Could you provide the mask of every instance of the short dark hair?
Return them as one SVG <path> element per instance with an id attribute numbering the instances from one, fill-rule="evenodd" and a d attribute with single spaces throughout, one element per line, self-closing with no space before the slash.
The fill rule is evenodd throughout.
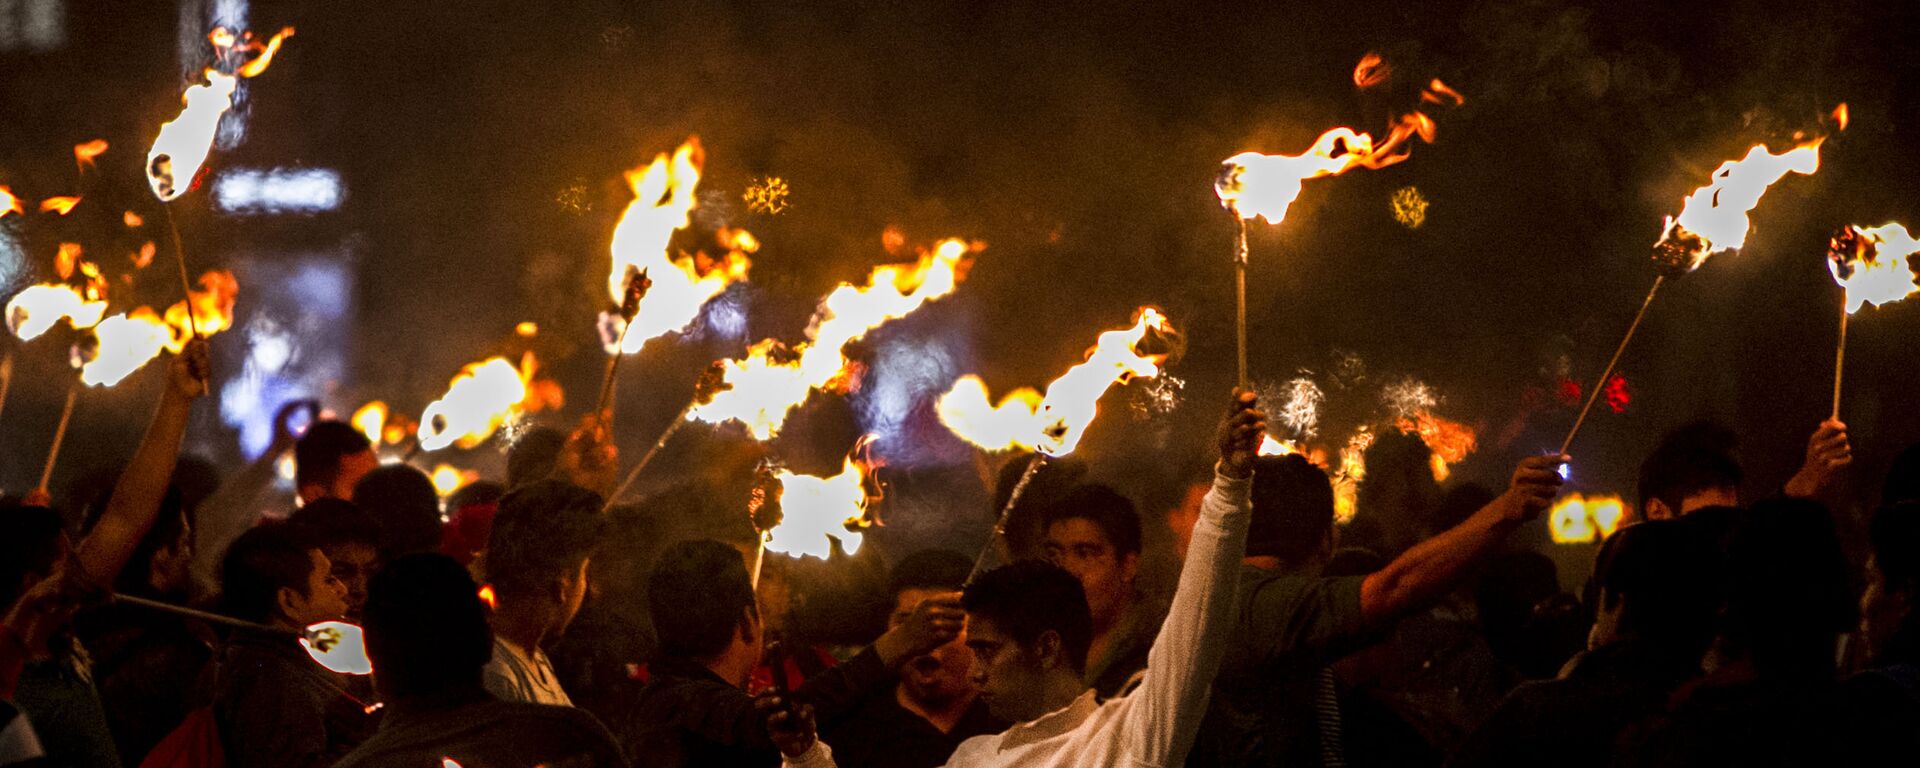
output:
<path id="1" fill-rule="evenodd" d="M 1330 480 L 1324 472 L 1299 455 L 1258 457 L 1255 462 L 1251 493 L 1252 509 L 1246 552 L 1247 556 L 1273 556 L 1288 564 L 1301 563 L 1320 550 L 1332 528 L 1334 516 L 1334 498 Z"/>
<path id="2" fill-rule="evenodd" d="M 1624 599 L 1625 603 L 1618 625 L 1623 632 L 1641 638 L 1679 657 L 1698 659 L 1712 640 L 1722 596 L 1723 558 L 1712 527 L 1691 523 L 1691 519 L 1652 521 L 1622 527 L 1606 539 L 1595 560 L 1593 581 L 1600 593 L 1594 596 L 1610 608 Z"/>
<path id="3" fill-rule="evenodd" d="M 896 600 L 902 592 L 910 590 L 933 590 L 956 591 L 962 588 L 972 569 L 972 561 L 965 556 L 948 550 L 930 549 L 913 553 L 896 564 L 890 573 L 887 594 Z"/>
<path id="4" fill-rule="evenodd" d="M 703 659 L 718 655 L 730 643 L 736 626 L 746 611 L 758 615 L 753 587 L 740 552 L 727 544 L 709 539 L 683 541 L 670 546 L 661 554 L 648 581 L 648 603 L 661 653 L 667 657 Z"/>
<path id="5" fill-rule="evenodd" d="M 306 504 L 289 516 L 288 521 L 304 529 L 308 537 L 324 551 L 351 544 L 361 544 L 377 549 L 381 546 L 383 537 L 379 522 L 352 502 L 335 498 L 322 498 Z"/>
<path id="6" fill-rule="evenodd" d="M 1699 419 L 1668 432 L 1640 466 L 1637 488 L 1638 507 L 1642 509 L 1657 498 L 1678 514 L 1686 497 L 1714 488 L 1737 487 L 1743 479 L 1743 473 L 1735 453 L 1738 439 L 1732 430 L 1716 421 Z"/>
<path id="7" fill-rule="evenodd" d="M 500 594 L 517 594 L 542 589 L 555 582 L 576 575 L 600 542 L 606 523 L 601 511 L 603 500 L 598 494 L 561 481 L 543 480 L 519 487 L 505 496 L 494 514 L 484 562 L 487 581 Z"/>
<path id="8" fill-rule="evenodd" d="M 0 503 L 0 611 L 6 610 L 20 597 L 23 583 L 29 576 L 42 577 L 50 575 L 60 555 L 60 539 L 64 532 L 64 523 L 59 513 L 49 507 L 24 505 L 13 499 Z"/>
<path id="9" fill-rule="evenodd" d="M 285 521 L 265 521 L 246 531 L 233 541 L 223 556 L 220 569 L 221 604 L 225 613 L 247 621 L 265 622 L 271 619 L 277 607 L 277 598 L 280 588 L 292 588 L 306 596 L 314 566 L 311 553 L 320 548 L 303 529 Z"/>
<path id="10" fill-rule="evenodd" d="M 1869 526 L 1869 542 L 1875 565 L 1882 577 L 1885 590 L 1905 594 L 1910 600 L 1920 593 L 1920 501 L 1908 501 L 1883 507 L 1874 514 Z M 1905 661 L 1920 659 L 1920 609 L 1909 609 L 1900 627 L 1896 628 L 1889 649 L 1876 649 L 1876 664 L 1895 658 Z"/>
<path id="11" fill-rule="evenodd" d="M 509 450 L 507 456 L 507 488 L 511 490 L 527 483 L 546 479 L 553 473 L 568 438 L 566 433 L 551 427 L 541 426 L 526 430 Z"/>
<path id="12" fill-rule="evenodd" d="M 475 585 L 464 568 L 449 557 L 432 553 L 417 553 L 398 558 L 371 578 L 363 616 L 366 648 L 382 691 L 389 697 L 434 693 L 460 687 L 479 687 L 483 668 L 492 656 L 492 633 Z"/>
<path id="13" fill-rule="evenodd" d="M 503 498 L 507 490 L 506 486 L 499 483 L 485 480 L 479 480 L 462 486 L 447 497 L 445 507 L 450 512 L 474 505 L 496 503 Z"/>
<path id="14" fill-rule="evenodd" d="M 314 484 L 331 485 L 339 476 L 341 462 L 345 457 L 372 450 L 372 444 L 365 435 L 348 423 L 336 420 L 321 420 L 311 424 L 295 444 L 296 487 Z"/>
<path id="15" fill-rule="evenodd" d="M 990 621 L 1015 641 L 1030 648 L 1045 631 L 1055 631 L 1061 639 L 1063 652 L 1075 672 L 1083 672 L 1092 637 L 1092 620 L 1082 585 L 1071 573 L 1046 561 L 1024 560 L 986 572 L 964 589 L 962 606 L 968 613 Z"/>
<path id="16" fill-rule="evenodd" d="M 1094 524 L 1119 554 L 1138 554 L 1141 550 L 1142 531 L 1139 515 L 1132 501 L 1109 486 L 1097 484 L 1086 484 L 1073 489 L 1043 510 L 1043 532 L 1058 523 L 1069 520 L 1084 519 Z"/>
<path id="17" fill-rule="evenodd" d="M 381 548 L 387 557 L 438 549 L 441 538 L 441 525 L 438 493 L 429 477 L 419 469 L 405 464 L 393 464 L 379 467 L 369 472 L 354 488 L 352 502 L 379 522 L 383 537 Z"/>

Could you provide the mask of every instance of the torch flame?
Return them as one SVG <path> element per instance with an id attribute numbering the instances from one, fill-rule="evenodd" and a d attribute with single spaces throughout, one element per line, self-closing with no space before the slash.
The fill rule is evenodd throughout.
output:
<path id="1" fill-rule="evenodd" d="M 478 479 L 478 473 L 471 471 L 464 471 L 446 464 L 437 464 L 430 475 L 431 482 L 440 496 L 446 497 Z"/>
<path id="2" fill-rule="evenodd" d="M 866 471 L 860 463 L 849 457 L 844 463 L 842 472 L 832 477 L 824 478 L 778 470 L 773 474 L 782 489 L 780 499 L 782 514 L 781 523 L 764 532 L 767 550 L 797 556 L 810 556 L 824 559 L 831 555 L 831 543 L 837 540 L 848 555 L 857 554 L 864 537 L 858 530 L 865 515 L 867 496 L 865 487 Z"/>
<path id="3" fill-rule="evenodd" d="M 344 622 L 330 621 L 310 625 L 299 641 L 312 659 L 327 669 L 340 674 L 365 675 L 372 673 L 372 665 L 367 655 L 361 627 Z"/>
<path id="4" fill-rule="evenodd" d="M 758 440 L 767 440 L 779 431 L 789 413 L 805 402 L 813 390 L 826 388 L 846 377 L 850 366 L 842 351 L 845 346 L 891 320 L 910 314 L 929 302 L 952 294 L 964 277 L 972 253 L 984 245 L 949 238 L 923 254 L 913 265 L 886 265 L 873 269 L 865 286 L 840 285 L 821 302 L 807 333 L 808 339 L 784 355 L 779 344 L 767 340 L 755 345 L 744 359 L 723 361 L 723 378 L 727 387 L 689 412 L 689 418 L 717 424 L 729 420 L 739 421 Z"/>
<path id="5" fill-rule="evenodd" d="M 132 312 L 107 318 L 99 322 L 93 329 L 97 344 L 93 359 L 85 362 L 81 371 L 81 381 L 92 386 L 113 386 L 164 350 L 172 339 L 174 331 L 149 308 L 141 307 Z"/>
<path id="6" fill-rule="evenodd" d="M 3 218 L 10 213 L 15 214 L 24 214 L 23 202 L 5 186 L 0 186 L 0 218 Z"/>
<path id="7" fill-rule="evenodd" d="M 1473 429 L 1461 423 L 1439 417 L 1426 410 L 1417 411 L 1411 418 L 1401 418 L 1396 421 L 1396 427 L 1404 434 L 1416 434 L 1431 452 L 1431 466 L 1436 482 L 1444 482 L 1450 474 L 1450 466 L 1461 462 L 1477 448 L 1477 435 Z"/>
<path id="8" fill-rule="evenodd" d="M 1292 441 L 1279 441 L 1271 435 L 1263 435 L 1262 442 L 1258 450 L 1258 456 L 1281 456 L 1298 454 L 1300 451 L 1298 446 Z"/>
<path id="9" fill-rule="evenodd" d="M 370 443 L 377 445 L 382 443 L 389 411 L 388 405 L 382 401 L 376 400 L 365 404 L 355 411 L 350 420 L 352 426 L 366 436 Z"/>
<path id="10" fill-rule="evenodd" d="M 475 447 L 488 438 L 511 418 L 520 413 L 523 401 L 528 397 L 528 380 L 506 358 L 497 356 L 480 362 L 467 365 L 451 382 L 445 395 L 427 406 L 421 415 L 417 435 L 422 450 L 438 450 L 457 443 L 463 448 Z"/>
<path id="11" fill-rule="evenodd" d="M 1890 223 L 1876 228 L 1850 227 L 1834 244 L 1839 247 L 1844 239 L 1850 244 L 1830 251 L 1829 268 L 1835 280 L 1846 292 L 1846 312 L 1853 314 L 1866 304 L 1879 306 L 1901 300 L 1920 290 L 1911 262 L 1912 255 L 1920 249 L 1920 243 L 1899 223 Z"/>
<path id="12" fill-rule="evenodd" d="M 76 329 L 92 328 L 102 321 L 108 304 L 103 300 L 89 300 L 78 290 L 70 286 L 55 284 L 41 284 L 28 287 L 17 294 L 8 302 L 6 318 L 8 327 L 21 341 L 29 341 L 40 336 L 60 321 L 65 320 Z"/>
<path id="13" fill-rule="evenodd" d="M 1346 444 L 1340 451 L 1340 467 L 1332 479 L 1335 499 L 1335 522 L 1343 525 L 1349 523 L 1357 513 L 1357 495 L 1359 484 L 1364 481 L 1367 473 L 1365 453 L 1372 445 L 1376 437 L 1367 427 L 1361 426 L 1348 440 Z"/>
<path id="14" fill-rule="evenodd" d="M 81 196 L 57 196 L 47 198 L 42 201 L 37 209 L 41 212 L 54 212 L 60 215 L 67 215 L 82 200 Z"/>
<path id="15" fill-rule="evenodd" d="M 237 68 L 234 74 L 224 73 L 213 67 L 205 69 L 205 83 L 190 86 L 183 95 L 184 108 L 176 119 L 162 125 L 147 158 L 147 174 L 151 189 L 162 202 L 170 201 L 182 195 L 207 158 L 221 117 L 230 109 L 239 78 L 255 77 L 267 68 L 284 39 L 293 35 L 294 29 L 288 26 L 263 45 L 248 39 L 236 40 L 235 35 L 223 28 L 217 28 L 208 36 L 219 55 L 224 56 L 233 51 L 258 53 L 252 60 Z"/>
<path id="16" fill-rule="evenodd" d="M 95 167 L 95 159 L 109 149 L 109 143 L 103 139 L 96 139 L 75 145 L 73 150 L 77 166 L 84 169 Z"/>
<path id="17" fill-rule="evenodd" d="M 1140 353 L 1137 347 L 1150 330 L 1165 334 L 1173 332 L 1170 323 L 1156 308 L 1141 307 L 1131 328 L 1102 332 L 1084 362 L 1073 367 L 1049 385 L 1045 397 L 1035 397 L 1033 390 L 1019 390 L 994 407 L 989 401 L 985 385 L 975 376 L 962 377 L 935 405 L 942 422 L 959 437 L 988 450 L 1029 449 L 1057 457 L 1071 453 L 1096 416 L 1099 398 L 1115 383 L 1125 383 L 1136 377 L 1155 377 L 1168 355 Z"/>
<path id="18" fill-rule="evenodd" d="M 1619 497 L 1612 495 L 1587 497 L 1580 494 L 1569 494 L 1555 503 L 1549 514 L 1550 536 L 1555 543 L 1566 544 L 1588 543 L 1606 538 L 1616 531 L 1624 515 L 1625 504 Z"/>
<path id="19" fill-rule="evenodd" d="M 624 334 L 623 352 L 636 353 L 651 339 L 683 328 L 696 319 L 702 306 L 733 283 L 746 279 L 750 263 L 746 255 L 759 246 L 750 234 L 741 231 L 728 243 L 735 248 L 716 264 L 702 265 L 690 254 L 669 260 L 669 243 L 674 231 L 688 227 L 705 156 L 697 137 L 687 139 L 671 156 L 660 154 L 648 166 L 628 172 L 627 179 L 635 195 L 613 232 L 611 269 L 608 280 L 609 293 L 616 306 L 625 299 L 628 274 L 641 271 L 653 282 Z"/>
<path id="20" fill-rule="evenodd" d="M 1763 145 L 1754 145 L 1742 159 L 1727 161 L 1717 168 L 1708 184 L 1697 189 L 1685 199 L 1680 216 L 1668 218 L 1658 247 L 1677 245 L 1691 259 L 1691 263 L 1678 265 L 1688 271 L 1697 269 L 1713 252 L 1742 248 L 1750 228 L 1749 215 L 1770 187 L 1790 172 L 1809 176 L 1819 169 L 1819 149 L 1826 137 L 1822 136 L 1800 143 L 1787 152 L 1775 156 Z M 1695 238 L 1701 240 L 1697 245 L 1690 242 Z"/>

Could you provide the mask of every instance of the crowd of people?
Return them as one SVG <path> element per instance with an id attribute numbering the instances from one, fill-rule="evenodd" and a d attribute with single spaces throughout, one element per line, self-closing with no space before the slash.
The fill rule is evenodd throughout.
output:
<path id="1" fill-rule="evenodd" d="M 1329 476 L 1300 456 L 1259 456 L 1266 421 L 1252 392 L 1235 394 L 1209 456 L 1167 458 L 1190 471 L 1156 518 L 1119 491 L 1069 471 L 1040 474 L 1007 531 L 1005 563 L 982 569 L 964 552 L 902 552 L 864 588 L 815 588 L 774 565 L 736 525 L 688 534 L 671 500 L 609 505 L 617 462 L 608 435 L 591 419 L 573 433 L 537 427 L 514 444 L 501 482 L 477 482 L 442 501 L 426 476 L 405 464 L 382 465 L 365 436 L 337 420 L 291 429 L 297 405 L 281 411 L 269 450 L 225 479 L 180 447 L 208 371 L 203 341 L 169 363 L 166 389 L 146 435 L 118 475 L 69 499 L 7 498 L 0 514 L 0 766 L 419 766 L 894 766 L 1911 765 L 1920 746 L 1920 445 L 1900 455 L 1854 548 L 1846 487 L 1852 456 L 1844 423 L 1819 424 L 1799 472 L 1760 498 L 1745 498 L 1732 434 L 1708 421 L 1679 428 L 1647 454 L 1628 522 L 1604 540 L 1587 583 L 1561 590 L 1552 561 L 1512 540 L 1555 502 L 1567 456 L 1525 458 L 1502 489 L 1440 485 L 1387 469 L 1397 454 L 1424 468 L 1417 442 L 1383 435 L 1353 523 L 1338 527 Z M 372 675 L 345 675 L 318 664 L 303 645 L 307 627 L 336 619 L 361 626 Z M 1179 564 L 1167 595 L 1144 588 L 1148 551 L 1165 543 Z M 272 509 L 276 461 L 293 455 L 296 509 Z M 837 572 L 881 569 L 870 556 Z"/>

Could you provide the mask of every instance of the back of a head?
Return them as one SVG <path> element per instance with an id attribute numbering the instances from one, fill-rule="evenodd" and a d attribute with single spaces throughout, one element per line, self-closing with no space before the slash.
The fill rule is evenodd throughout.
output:
<path id="1" fill-rule="evenodd" d="M 1605 541 L 1595 561 L 1593 581 L 1608 609 L 1620 605 L 1619 633 L 1648 641 L 1677 657 L 1697 660 L 1711 642 L 1722 598 L 1723 557 L 1711 528 L 1688 520 L 1651 521 L 1622 527 Z"/>
<path id="2" fill-rule="evenodd" d="M 1330 481 L 1325 473 L 1300 455 L 1263 456 L 1256 459 L 1252 492 L 1252 514 L 1246 550 L 1247 556 L 1273 556 L 1288 564 L 1299 564 L 1320 553 L 1333 526 L 1334 498 Z"/>
<path id="3" fill-rule="evenodd" d="M 1716 488 L 1737 487 L 1744 477 L 1736 455 L 1737 438 L 1731 429 L 1715 421 L 1701 420 L 1686 424 L 1668 433 L 1641 464 L 1637 486 L 1637 504 L 1643 511 L 1652 500 L 1658 499 L 1676 514 L 1680 512 L 1686 499 L 1695 494 Z"/>
<path id="4" fill-rule="evenodd" d="M 350 544 L 361 544 L 378 549 L 382 545 L 383 535 L 379 521 L 350 501 L 332 498 L 323 498 L 305 504 L 288 518 L 288 522 L 301 527 L 316 545 L 328 552 L 339 546 Z"/>
<path id="5" fill-rule="evenodd" d="M 322 420 L 312 423 L 295 444 L 296 487 L 302 487 L 313 484 L 331 486 L 338 476 L 343 458 L 371 450 L 372 445 L 365 435 L 348 423 L 336 420 Z"/>
<path id="6" fill-rule="evenodd" d="M 1920 442 L 1908 447 L 1895 457 L 1884 482 L 1882 493 L 1882 505 L 1892 505 L 1904 502 L 1920 501 Z"/>
<path id="7" fill-rule="evenodd" d="M 1394 556 L 1427 537 L 1427 520 L 1439 501 L 1441 490 L 1432 473 L 1431 451 L 1417 435 L 1400 433 L 1397 429 L 1380 431 L 1364 453 L 1366 479 L 1357 488 L 1354 524 L 1343 530 L 1343 541 L 1353 532 L 1356 544 Z"/>
<path id="8" fill-rule="evenodd" d="M 661 654 L 671 658 L 706 659 L 722 653 L 732 641 L 735 627 L 749 611 L 758 614 L 753 588 L 741 553 L 730 545 L 709 539 L 681 541 L 662 551 L 647 582 L 649 608 Z"/>
<path id="9" fill-rule="evenodd" d="M 901 560 L 889 573 L 888 594 L 896 599 L 902 592 L 910 590 L 956 591 L 962 588 L 971 571 L 972 563 L 966 556 L 947 550 L 932 549 L 918 551 Z"/>
<path id="10" fill-rule="evenodd" d="M 1851 592 L 1846 563 L 1832 520 L 1819 503 L 1777 497 L 1754 505 L 1730 534 L 1727 545 L 1727 598 L 1721 633 L 1723 642 L 1732 652 L 1750 657 L 1762 675 L 1832 675 L 1834 662 L 1834 637 L 1855 627 L 1856 605 Z"/>
<path id="11" fill-rule="evenodd" d="M 319 547 L 304 529 L 286 521 L 267 521 L 247 530 L 230 544 L 222 559 L 220 569 L 222 611 L 236 618 L 254 622 L 267 622 L 274 617 L 279 589 L 290 588 L 306 594 L 314 565 L 311 553 Z"/>
<path id="12" fill-rule="evenodd" d="M 566 433 L 551 427 L 540 426 L 530 429 L 520 436 L 508 452 L 506 489 L 511 490 L 532 482 L 548 479 L 553 473 L 567 440 Z"/>
<path id="13" fill-rule="evenodd" d="M 545 589 L 560 580 L 574 576 L 599 544 L 607 522 L 601 513 L 602 499 L 598 494 L 561 481 L 545 480 L 524 485 L 504 496 L 493 519 L 485 560 L 486 580 L 501 595 L 514 595 Z"/>
<path id="14" fill-rule="evenodd" d="M 1103 535 L 1113 546 L 1117 555 L 1138 554 L 1141 549 L 1142 529 L 1137 509 L 1131 500 L 1109 486 L 1089 483 L 1073 489 L 1043 509 L 1043 531 L 1062 521 L 1081 519 L 1089 521 L 1101 530 Z"/>
<path id="15" fill-rule="evenodd" d="M 1066 570 L 1045 561 L 1024 560 L 986 572 L 965 588 L 961 601 L 968 614 L 986 619 L 1016 642 L 1029 647 L 1046 631 L 1055 631 L 1061 639 L 1063 652 L 1075 671 L 1083 671 L 1092 637 L 1091 613 L 1081 583 Z"/>
<path id="16" fill-rule="evenodd" d="M 385 698 L 393 698 L 480 687 L 482 670 L 492 655 L 492 633 L 475 584 L 461 565 L 442 554 L 422 553 L 399 557 L 372 578 L 364 613 L 366 651 L 377 673 L 376 680 Z"/>
<path id="17" fill-rule="evenodd" d="M 0 504 L 0 611 L 4 611 L 19 598 L 22 585 L 27 578 L 46 576 L 54 568 L 60 555 L 60 539 L 63 534 L 63 521 L 57 512 L 47 507 L 22 505 L 13 499 Z"/>
<path id="18" fill-rule="evenodd" d="M 1891 636 L 1891 647 L 1874 651 L 1882 660 L 1896 658 L 1910 662 L 1920 661 L 1920 607 L 1913 606 L 1913 601 L 1920 598 L 1920 501 L 1909 501 L 1883 507 L 1876 512 L 1869 526 L 1869 542 L 1874 564 L 1882 579 L 1881 589 L 1884 593 L 1904 595 L 1908 605 L 1906 616 Z"/>
<path id="19" fill-rule="evenodd" d="M 382 550 L 389 557 L 418 552 L 437 550 L 442 535 L 438 493 L 429 477 L 419 469 L 405 464 L 393 464 L 379 467 L 369 472 L 354 488 L 352 502 L 380 523 L 383 535 Z"/>
<path id="20" fill-rule="evenodd" d="M 450 513 L 469 506 L 498 503 L 507 491 L 507 487 L 497 482 L 479 480 L 462 486 L 446 498 L 446 508 Z"/>

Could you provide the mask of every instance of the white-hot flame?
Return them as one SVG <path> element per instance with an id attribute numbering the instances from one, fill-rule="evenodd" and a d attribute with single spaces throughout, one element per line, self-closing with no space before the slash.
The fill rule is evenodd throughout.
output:
<path id="1" fill-rule="evenodd" d="M 202 289 L 189 294 L 187 298 L 169 307 L 162 316 L 145 306 L 131 312 L 106 318 L 92 328 L 96 342 L 92 357 L 81 364 L 81 380 L 91 386 L 113 386 L 164 351 L 181 353 L 197 328 L 201 336 L 211 336 L 231 327 L 238 286 L 232 273 L 222 270 L 206 272 L 199 278 Z M 189 319 L 189 303 L 193 314 Z"/>
<path id="2" fill-rule="evenodd" d="M 264 46 L 246 45 L 258 49 L 258 55 L 230 75 L 210 66 L 205 71 L 205 83 L 190 86 L 183 95 L 184 108 L 175 120 L 163 124 L 150 150 L 147 162 L 147 176 L 153 193 L 162 201 L 171 201 L 185 192 L 208 156 L 222 115 L 232 107 L 232 100 L 240 77 L 254 77 L 267 68 L 283 41 L 295 32 L 290 26 L 272 37 Z M 224 54 L 236 45 L 235 37 L 225 29 L 216 28 L 210 37 L 217 53 Z"/>
<path id="3" fill-rule="evenodd" d="M 1555 543 L 1566 544 L 1588 543 L 1606 538 L 1616 531 L 1624 516 L 1625 504 L 1619 497 L 1611 495 L 1587 497 L 1576 493 L 1562 497 L 1551 509 L 1548 519 L 1551 538 Z"/>
<path id="4" fill-rule="evenodd" d="M 766 548 L 770 551 L 797 556 L 810 556 L 825 559 L 830 555 L 832 542 L 838 541 L 843 551 L 850 555 L 857 553 L 864 538 L 856 529 L 865 509 L 866 495 L 864 484 L 865 472 L 858 463 L 850 459 L 845 462 L 841 473 L 827 479 L 780 470 L 774 475 L 783 488 L 780 499 L 783 521 L 766 533 Z"/>
<path id="5" fill-rule="evenodd" d="M 353 427 L 367 437 L 370 442 L 377 446 L 383 442 L 384 431 L 390 408 L 383 401 L 375 400 L 367 403 L 353 413 L 350 422 Z"/>
<path id="6" fill-rule="evenodd" d="M 733 283 L 746 279 L 750 263 L 746 255 L 757 249 L 757 242 L 744 231 L 727 243 L 731 250 L 719 263 L 702 265 L 692 254 L 673 258 L 669 245 L 674 232 L 689 226 L 704 158 L 698 138 L 690 138 L 670 156 L 663 153 L 646 166 L 626 173 L 634 196 L 613 232 L 611 268 L 608 279 L 609 294 L 616 306 L 624 300 L 629 274 L 642 270 L 652 282 L 618 348 L 627 353 L 638 352 L 651 339 L 683 329 L 697 318 L 703 305 Z M 618 317 L 612 322 L 618 331 Z"/>
<path id="7" fill-rule="evenodd" d="M 1790 172 L 1809 176 L 1819 169 L 1819 150 L 1823 137 L 1804 142 L 1782 154 L 1774 155 L 1763 145 L 1754 145 L 1742 159 L 1727 161 L 1717 168 L 1708 184 L 1697 189 L 1685 199 L 1681 214 L 1667 219 L 1660 242 L 1664 244 L 1679 238 L 1681 230 L 1699 237 L 1703 243 L 1691 249 L 1688 270 L 1697 269 L 1713 253 L 1742 247 L 1750 229 L 1749 213 L 1755 208 L 1771 186 Z"/>
<path id="8" fill-rule="evenodd" d="M 527 382 L 517 368 L 503 357 L 496 357 L 466 366 L 451 382 L 445 395 L 427 406 L 420 417 L 417 435 L 422 450 L 438 450 L 457 443 L 464 448 L 471 448 L 483 442 L 518 412 L 528 393 Z"/>
<path id="9" fill-rule="evenodd" d="M 1829 267 L 1837 283 L 1844 288 L 1846 295 L 1846 311 L 1851 315 L 1867 304 L 1878 306 L 1898 301 L 1920 291 L 1911 262 L 1912 255 L 1920 249 L 1920 243 L 1899 223 L 1890 223 L 1876 228 L 1853 227 L 1856 236 L 1864 239 L 1871 247 L 1850 255 L 1844 263 L 1830 260 Z"/>
<path id="10" fill-rule="evenodd" d="M 101 322 L 107 307 L 105 300 L 88 300 L 80 290 L 64 284 L 41 284 L 31 286 L 18 293 L 8 302 L 6 318 L 8 327 L 21 341 L 29 341 L 38 337 L 64 319 L 75 329 L 91 328 Z"/>
<path id="11" fill-rule="evenodd" d="M 300 638 L 300 643 L 314 661 L 337 674 L 367 675 L 372 673 L 372 664 L 366 652 L 362 627 L 345 622 L 331 621 L 311 625 L 306 628 L 306 634 Z"/>
<path id="12" fill-rule="evenodd" d="M 1058 457 L 1072 452 L 1096 416 L 1100 398 L 1114 384 L 1157 375 L 1167 355 L 1141 353 L 1136 347 L 1150 331 L 1171 333 L 1171 325 L 1157 309 L 1147 307 L 1140 309 L 1131 328 L 1102 332 L 1085 360 L 1052 382 L 1042 398 L 1029 389 L 1016 391 L 996 406 L 990 402 L 985 385 L 975 376 L 962 377 L 935 405 L 942 422 L 959 437 L 987 450 L 1028 449 Z"/>
<path id="13" fill-rule="evenodd" d="M 971 253 L 981 246 L 950 238 L 922 255 L 916 264 L 882 266 L 873 270 L 865 286 L 840 285 L 823 300 L 807 333 L 808 339 L 784 355 L 778 344 L 768 341 L 755 345 L 744 359 L 723 361 L 725 389 L 688 413 L 690 418 L 714 424 L 730 420 L 741 422 L 756 439 L 765 441 L 777 433 L 790 413 L 804 403 L 814 390 L 826 388 L 845 377 L 849 367 L 842 348 L 891 320 L 905 316 L 932 301 L 952 294 L 964 276 Z"/>

